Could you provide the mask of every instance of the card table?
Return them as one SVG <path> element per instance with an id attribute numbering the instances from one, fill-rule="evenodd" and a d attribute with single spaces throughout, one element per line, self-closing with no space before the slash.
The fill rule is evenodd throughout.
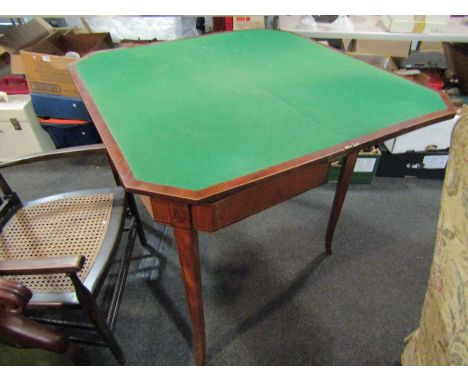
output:
<path id="1" fill-rule="evenodd" d="M 198 240 L 198 231 L 213 232 L 327 182 L 327 175 L 331 161 L 344 157 L 325 236 L 325 252 L 331 254 L 332 240 L 359 151 L 367 146 L 452 117 L 455 111 L 447 96 L 357 60 L 340 52 L 287 32 L 268 30 L 251 30 L 213 34 L 132 48 L 96 52 L 75 63 L 71 69 L 72 76 L 104 142 L 112 165 L 122 185 L 129 191 L 148 198 L 155 221 L 173 227 L 193 330 L 196 364 L 205 363 L 206 344 Z"/>

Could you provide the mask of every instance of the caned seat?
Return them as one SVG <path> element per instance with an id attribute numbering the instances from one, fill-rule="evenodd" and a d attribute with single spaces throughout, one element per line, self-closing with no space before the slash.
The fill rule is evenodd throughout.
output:
<path id="1" fill-rule="evenodd" d="M 120 186 L 71 192 L 23 203 L 0 173 L 0 277 L 24 285 L 34 293 L 27 308 L 48 307 L 72 307 L 78 305 L 83 309 L 94 326 L 77 320 L 73 321 L 65 321 L 41 317 L 36 319 L 49 324 L 70 326 L 81 329 L 96 329 L 104 341 L 97 342 L 108 346 L 119 364 L 125 364 L 125 357 L 113 334 L 117 316 L 130 263 L 135 239 L 137 234 L 142 245 L 153 253 L 146 239 L 133 195 L 128 193 Z M 78 152 L 105 151 L 104 145 L 92 145 L 74 148 L 62 149 L 0 164 L 1 168 L 64 156 Z M 109 306 L 105 316 L 97 304 L 96 299 L 113 263 L 118 263 L 118 269 Z M 123 255 L 117 259 L 117 252 L 125 224 L 128 229 L 126 246 Z M 97 343 L 89 338 L 75 338 L 86 342 Z M 120 184 L 117 176 L 116 183 Z"/>
<path id="2" fill-rule="evenodd" d="M 87 289 L 94 291 L 98 286 L 105 269 L 100 265 L 107 263 L 112 252 L 111 248 L 118 242 L 120 230 L 124 220 L 125 190 L 119 187 L 115 187 L 84 192 L 74 192 L 59 196 L 44 198 L 24 205 L 9 221 L 0 234 L 0 260 L 8 260 L 54 258 L 71 255 L 84 256 L 85 260 L 83 267 L 77 274 Z M 30 307 L 38 305 L 78 304 L 72 281 L 63 273 L 57 274 L 8 275 L 4 278 L 21 282 L 33 292 L 33 296 L 29 303 Z"/>

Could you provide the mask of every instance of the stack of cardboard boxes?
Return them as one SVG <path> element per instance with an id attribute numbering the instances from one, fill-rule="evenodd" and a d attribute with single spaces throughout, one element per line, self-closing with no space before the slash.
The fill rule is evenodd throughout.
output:
<path id="1" fill-rule="evenodd" d="M 22 75 L 24 71 L 20 54 L 20 50 L 46 37 L 52 32 L 53 28 L 42 19 L 36 19 L 27 24 L 10 28 L 9 32 L 4 35 L 0 36 L 0 67 L 2 75 L 10 74 L 0 78 L 0 122 L 0 162 L 14 159 L 18 157 L 54 149 L 54 145 L 50 137 L 41 127 L 32 105 L 29 90 Z"/>
<path id="2" fill-rule="evenodd" d="M 97 143 L 101 141 L 77 89 L 69 72 L 70 65 L 89 53 L 100 50 L 113 48 L 113 43 L 109 33 L 79 33 L 71 28 L 54 29 L 40 17 L 25 24 L 10 28 L 5 35 L 0 37 L 0 45 L 10 56 L 11 72 L 15 74 L 24 74 L 31 93 L 32 104 L 43 128 L 47 130 L 56 147 L 60 148 L 79 145 Z"/>
<path id="3" fill-rule="evenodd" d="M 386 16 L 381 16 L 380 21 L 389 32 L 404 33 L 443 33 L 447 26 L 450 16 L 446 15 L 384 15 Z"/>

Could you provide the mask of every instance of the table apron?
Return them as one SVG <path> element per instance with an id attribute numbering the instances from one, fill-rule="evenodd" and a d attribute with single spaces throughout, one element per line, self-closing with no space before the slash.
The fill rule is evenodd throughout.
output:
<path id="1" fill-rule="evenodd" d="M 328 172 L 330 163 L 325 162 L 299 168 L 257 184 L 251 186 L 217 200 L 210 202 L 198 204 L 188 204 L 181 202 L 151 197 L 151 205 L 154 219 L 159 223 L 168 224 L 174 227 L 201 231 L 212 232 L 241 220 L 293 197 L 327 182 Z"/>

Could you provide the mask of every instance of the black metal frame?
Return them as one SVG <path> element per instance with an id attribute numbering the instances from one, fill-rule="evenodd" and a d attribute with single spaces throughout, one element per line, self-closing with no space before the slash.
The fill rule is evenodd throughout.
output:
<path id="1" fill-rule="evenodd" d="M 22 204 L 21 201 L 15 192 L 14 193 L 0 172 L 0 234 L 4 226 L 15 213 L 20 209 Z"/>
<path id="2" fill-rule="evenodd" d="M 134 197 L 120 187 L 72 192 L 48 197 L 23 204 L 0 173 L 0 189 L 4 195 L 0 197 L 0 230 L 20 208 L 70 197 L 92 195 L 112 192 L 114 196 L 111 216 L 105 238 L 95 261 L 95 265 L 82 282 L 74 271 L 68 274 L 75 288 L 75 292 L 64 293 L 60 295 L 48 293 L 35 293 L 28 307 L 74 307 L 79 304 L 88 316 L 93 325 L 77 322 L 34 317 L 36 321 L 52 325 L 65 326 L 88 330 L 96 329 L 105 342 L 83 337 L 70 337 L 71 340 L 98 345 L 108 346 L 116 359 L 121 364 L 125 364 L 125 357 L 113 334 L 133 251 L 135 240 L 137 234 L 143 247 L 150 251 L 150 255 L 143 255 L 143 257 L 158 256 L 148 243 L 143 228 Z M 124 254 L 121 259 L 114 288 L 109 306 L 105 315 L 101 311 L 97 305 L 96 300 L 105 278 L 109 271 L 120 244 L 123 231 L 128 231 L 128 239 Z M 76 153 L 95 152 L 105 152 L 105 145 L 90 145 L 57 150 L 14 160 L 9 162 L 0 163 L 0 169 L 41 160 L 58 158 Z M 126 215 L 131 218 L 128 228 L 124 228 Z M 121 183 L 110 162 L 111 167 L 117 184 Z"/>

